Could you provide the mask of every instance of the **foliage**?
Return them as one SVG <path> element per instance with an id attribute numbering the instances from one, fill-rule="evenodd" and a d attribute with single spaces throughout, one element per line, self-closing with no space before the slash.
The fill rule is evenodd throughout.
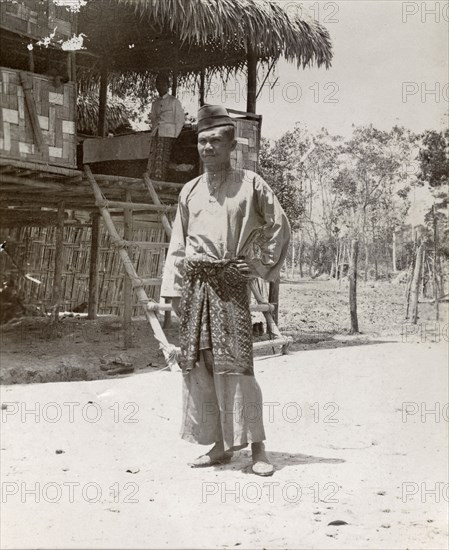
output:
<path id="1" fill-rule="evenodd" d="M 288 153 L 284 147 L 278 143 L 271 145 L 267 139 L 262 139 L 259 158 L 261 174 L 268 183 L 275 193 L 285 211 L 293 231 L 299 227 L 303 212 L 303 202 L 300 188 L 295 185 L 295 179 L 291 170 L 292 163 Z"/>

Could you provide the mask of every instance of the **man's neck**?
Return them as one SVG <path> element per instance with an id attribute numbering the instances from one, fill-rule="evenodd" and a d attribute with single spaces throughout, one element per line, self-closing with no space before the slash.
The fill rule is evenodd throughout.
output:
<path id="1" fill-rule="evenodd" d="M 232 169 L 230 161 L 229 162 L 223 163 L 216 165 L 205 165 L 204 167 L 206 176 L 210 180 L 224 180 Z"/>

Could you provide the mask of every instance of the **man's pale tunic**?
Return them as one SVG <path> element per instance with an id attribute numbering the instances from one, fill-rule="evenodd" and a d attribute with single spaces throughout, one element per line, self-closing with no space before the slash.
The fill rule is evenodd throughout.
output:
<path id="1" fill-rule="evenodd" d="M 180 297 L 182 286 L 182 262 L 185 257 L 196 257 L 205 260 L 215 260 L 237 258 L 243 258 L 249 263 L 253 275 L 271 281 L 278 277 L 287 252 L 290 233 L 288 221 L 276 197 L 265 181 L 258 175 L 248 170 L 231 171 L 212 198 L 204 175 L 187 183 L 180 193 L 178 207 L 164 270 L 161 292 L 162 297 Z"/>
<path id="2" fill-rule="evenodd" d="M 290 234 L 288 221 L 276 197 L 263 179 L 253 172 L 245 170 L 230 171 L 228 177 L 211 196 L 205 176 L 201 176 L 187 183 L 181 191 L 171 239 L 164 270 L 161 297 L 182 297 L 183 259 L 190 258 L 211 261 L 242 258 L 249 264 L 253 276 L 272 281 L 278 277 L 286 255 Z M 186 440 L 202 444 L 211 444 L 222 440 L 225 450 L 236 450 L 250 443 L 263 441 L 265 437 L 262 413 L 263 404 L 261 391 L 253 374 L 248 375 L 219 373 L 215 367 L 213 350 L 205 349 L 200 352 L 198 365 L 183 375 L 183 425 L 181 435 Z"/>

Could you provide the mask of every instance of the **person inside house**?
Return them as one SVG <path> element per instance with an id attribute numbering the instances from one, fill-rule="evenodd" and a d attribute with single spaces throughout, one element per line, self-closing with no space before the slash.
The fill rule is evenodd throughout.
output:
<path id="1" fill-rule="evenodd" d="M 254 172 L 231 166 L 231 153 L 236 148 L 235 127 L 226 109 L 221 106 L 206 105 L 200 108 L 198 114 L 198 151 L 204 167 L 204 173 L 186 184 L 181 191 L 164 269 L 161 296 L 172 299 L 173 308 L 180 319 L 181 354 L 179 362 L 183 372 L 183 415 L 181 436 L 186 440 L 205 445 L 213 444 L 211 450 L 191 463 L 191 467 L 205 467 L 228 462 L 234 452 L 251 444 L 253 473 L 266 476 L 275 472 L 265 451 L 261 391 L 254 375 L 251 317 L 249 303 L 249 284 L 251 277 L 260 277 L 271 282 L 277 278 L 285 258 L 290 237 L 290 228 L 286 216 L 273 192 L 264 180 Z"/>
<path id="2" fill-rule="evenodd" d="M 185 120 L 185 114 L 180 101 L 168 92 L 170 85 L 169 78 L 167 73 L 159 73 L 156 79 L 156 88 L 159 95 L 152 104 L 150 118 L 152 126 L 150 151 L 148 165 L 148 170 L 151 178 L 158 180 L 166 180 L 168 167 L 174 142 L 179 135 L 183 127 Z"/>

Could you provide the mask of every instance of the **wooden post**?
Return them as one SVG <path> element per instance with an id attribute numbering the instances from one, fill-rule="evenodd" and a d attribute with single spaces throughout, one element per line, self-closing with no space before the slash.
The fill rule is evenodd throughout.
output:
<path id="1" fill-rule="evenodd" d="M 96 319 L 98 311 L 98 270 L 99 248 L 99 239 L 100 217 L 98 212 L 91 213 L 91 238 L 90 255 L 89 278 L 88 316 L 87 319 Z"/>
<path id="2" fill-rule="evenodd" d="M 351 242 L 350 264 L 348 276 L 349 280 L 349 300 L 350 308 L 351 330 L 351 334 L 359 332 L 357 312 L 357 271 L 358 249 L 358 240 L 354 238 Z"/>
<path id="3" fill-rule="evenodd" d="M 275 281 L 269 283 L 269 297 L 268 302 L 274 305 L 274 310 L 272 316 L 276 324 L 278 323 L 279 303 L 279 296 L 280 282 L 279 278 Z"/>
<path id="4" fill-rule="evenodd" d="M 29 44 L 31 47 L 32 48 L 28 48 L 28 57 L 29 71 L 33 73 L 34 73 L 35 68 L 34 59 L 34 52 L 33 50 L 34 46 L 32 42 Z"/>
<path id="5" fill-rule="evenodd" d="M 417 250 L 412 282 L 411 281 L 410 296 L 411 324 L 416 324 L 418 317 L 418 306 L 419 294 L 421 278 L 422 269 L 423 249 L 423 244 L 420 244 Z"/>
<path id="6" fill-rule="evenodd" d="M 63 270 L 64 232 L 64 217 L 65 213 L 64 202 L 60 202 L 58 206 L 56 231 L 55 246 L 54 268 L 53 287 L 52 299 L 53 309 L 52 317 L 54 322 L 59 321 L 59 312 L 62 299 L 62 274 Z"/>
<path id="7" fill-rule="evenodd" d="M 257 56 L 255 51 L 252 47 L 248 40 L 247 55 L 247 106 L 246 111 L 249 113 L 256 113 L 257 82 Z"/>
<path id="8" fill-rule="evenodd" d="M 200 74 L 199 95 L 199 103 L 200 107 L 204 105 L 205 103 L 205 73 L 204 69 L 201 69 Z"/>
<path id="9" fill-rule="evenodd" d="M 106 137 L 106 129 L 107 123 L 106 116 L 107 100 L 108 78 L 108 68 L 105 60 L 103 59 L 102 61 L 100 78 L 99 103 L 98 122 L 97 135 L 101 137 Z"/>
<path id="10" fill-rule="evenodd" d="M 132 280 L 125 271 L 124 275 L 123 296 L 124 303 L 123 314 L 124 344 L 125 349 L 132 347 Z M 132 232 L 133 214 L 131 209 L 128 208 L 124 210 L 124 240 L 132 240 Z M 125 198 L 126 202 L 132 202 L 131 193 L 128 189 L 125 194 Z"/>

